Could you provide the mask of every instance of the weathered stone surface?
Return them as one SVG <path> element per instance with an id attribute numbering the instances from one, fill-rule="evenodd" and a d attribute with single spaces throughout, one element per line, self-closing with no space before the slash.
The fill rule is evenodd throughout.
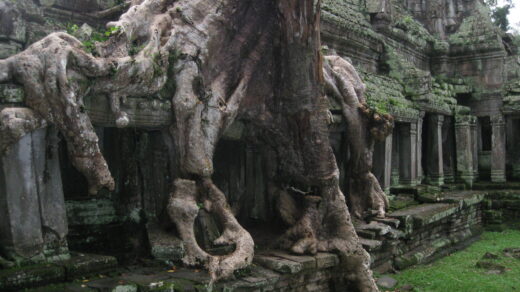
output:
<path id="1" fill-rule="evenodd" d="M 300 255 L 295 255 L 280 251 L 265 251 L 257 254 L 262 255 L 268 255 L 278 257 L 284 259 L 290 260 L 301 264 L 303 270 L 316 269 L 317 263 L 315 262 L 317 262 L 316 258 L 312 256 Z"/>
<path id="2" fill-rule="evenodd" d="M 66 278 L 65 269 L 59 266 L 50 264 L 43 264 L 41 265 L 33 266 L 21 269 L 17 268 L 4 270 L 0 270 L 0 291 L 17 291 L 22 289 L 40 286 L 52 283 L 63 282 Z"/>
<path id="3" fill-rule="evenodd" d="M 1 228 L 0 243 L 10 258 L 14 259 L 19 263 L 43 260 L 45 258 L 50 261 L 68 258 L 67 242 L 65 237 L 68 231 L 64 203 L 57 148 L 58 143 L 57 132 L 51 128 L 46 129 L 40 129 L 24 136 L 13 148 L 9 153 L 1 158 L 0 185 L 0 208 L 6 216 L 2 221 Z"/>
<path id="4" fill-rule="evenodd" d="M 476 267 L 482 269 L 486 269 L 487 271 L 487 273 L 494 274 L 500 274 L 505 272 L 506 271 L 506 267 L 502 265 L 487 261 L 485 261 L 481 260 L 476 263 Z"/>
<path id="5" fill-rule="evenodd" d="M 111 256 L 107 256 L 90 254 L 73 254 L 70 260 L 62 261 L 58 262 L 55 264 L 64 268 L 66 272 L 66 277 L 68 281 L 71 281 L 82 277 L 86 277 L 93 274 L 96 275 L 113 270 L 118 264 L 116 258 Z"/>
<path id="6" fill-rule="evenodd" d="M 390 289 L 394 288 L 397 284 L 399 282 L 393 278 L 389 276 L 383 276 L 377 279 L 377 285 L 382 288 L 386 289 Z"/>
<path id="7" fill-rule="evenodd" d="M 148 237 L 151 250 L 151 255 L 156 259 L 166 261 L 176 261 L 181 260 L 185 253 L 184 246 L 181 240 L 177 237 L 172 234 L 161 229 L 158 225 L 150 222 L 147 226 Z"/>
<path id="8" fill-rule="evenodd" d="M 505 248 L 503 251 L 504 255 L 508 257 L 512 257 L 520 260 L 520 248 Z"/>
<path id="9" fill-rule="evenodd" d="M 281 258 L 269 256 L 259 255 L 255 255 L 254 259 L 254 263 L 261 265 L 265 267 L 281 273 L 285 273 L 294 274 L 299 272 L 303 270 L 303 266 L 301 263 Z"/>

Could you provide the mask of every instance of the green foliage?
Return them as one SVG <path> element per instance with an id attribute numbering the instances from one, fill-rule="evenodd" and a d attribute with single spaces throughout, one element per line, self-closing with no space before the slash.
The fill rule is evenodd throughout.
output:
<path id="1" fill-rule="evenodd" d="M 80 27 L 76 24 L 72 24 L 70 23 L 68 24 L 67 25 L 67 26 L 66 30 L 68 34 L 72 34 L 76 33 L 79 28 Z"/>
<path id="2" fill-rule="evenodd" d="M 98 42 L 104 42 L 108 40 L 111 36 L 115 35 L 121 31 L 121 27 L 111 27 L 106 30 L 94 31 L 90 36 L 90 37 L 82 42 L 84 49 L 88 52 L 92 54 L 95 54 L 96 45 L 94 45 Z"/>
<path id="3" fill-rule="evenodd" d="M 502 31 L 507 32 L 510 28 L 509 23 L 508 16 L 510 12 L 510 8 L 512 8 L 512 6 L 508 4 L 501 7 L 497 7 L 492 10 L 492 15 L 493 23 L 499 27 Z"/>
<path id="4" fill-rule="evenodd" d="M 250 266 L 240 269 L 234 271 L 233 273 L 236 278 L 242 278 L 251 275 L 252 271 Z"/>
<path id="5" fill-rule="evenodd" d="M 128 51 L 128 52 L 130 56 L 134 56 L 138 54 L 144 47 L 144 43 L 143 45 L 138 45 L 137 43 L 133 42 L 131 46 Z"/>
<path id="6" fill-rule="evenodd" d="M 398 286 L 403 286 L 407 284 L 411 284 L 415 287 L 415 291 L 436 291 L 443 292 L 447 291 L 468 292 L 505 292 L 520 291 L 520 260 L 503 256 L 503 248 L 514 247 L 520 247 L 520 231 L 516 230 L 507 230 L 503 232 L 487 232 L 482 235 L 482 239 L 466 249 L 444 258 L 430 265 L 415 267 L 404 271 L 396 275 L 391 275 L 399 282 Z M 474 265 L 480 260 L 486 252 L 490 252 L 499 255 L 499 258 L 492 261 L 506 267 L 506 272 L 500 275 L 486 274 L 486 270 L 478 268 Z"/>
<path id="7" fill-rule="evenodd" d="M 164 87 L 159 91 L 158 96 L 160 99 L 167 100 L 171 99 L 171 96 L 175 93 L 176 89 L 176 83 L 172 81 L 176 79 L 174 77 L 176 73 L 175 68 L 175 64 L 180 57 L 180 52 L 176 51 L 172 51 L 169 53 L 168 60 L 167 75 L 169 80 L 173 80 L 171 81 L 166 83 Z"/>

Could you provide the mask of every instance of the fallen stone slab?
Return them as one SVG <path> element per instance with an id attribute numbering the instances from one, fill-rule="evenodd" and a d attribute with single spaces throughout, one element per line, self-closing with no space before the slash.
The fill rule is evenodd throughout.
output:
<path id="1" fill-rule="evenodd" d="M 488 252 L 486 252 L 483 256 L 482 258 L 485 259 L 498 259 L 498 255 Z"/>
<path id="2" fill-rule="evenodd" d="M 376 282 L 379 287 L 386 289 L 390 289 L 394 288 L 397 284 L 398 282 L 394 278 L 385 275 L 385 276 L 378 278 Z"/>
<path id="3" fill-rule="evenodd" d="M 503 251 L 505 256 L 508 257 L 519 259 L 520 259 L 520 248 L 505 248 Z"/>
<path id="4" fill-rule="evenodd" d="M 481 260 L 476 263 L 476 267 L 482 269 L 486 269 L 487 271 L 488 272 L 493 271 L 492 274 L 497 274 L 495 273 L 501 274 L 505 272 L 506 271 L 506 267 L 502 265 L 487 261 L 485 261 Z"/>

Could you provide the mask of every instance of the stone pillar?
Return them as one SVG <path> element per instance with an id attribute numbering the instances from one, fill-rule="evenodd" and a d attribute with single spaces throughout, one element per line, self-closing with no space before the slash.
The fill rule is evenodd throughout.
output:
<path id="1" fill-rule="evenodd" d="M 423 121 L 423 120 L 425 113 L 424 111 L 421 111 L 417 122 L 417 134 L 416 155 L 417 167 L 416 165 L 417 173 L 417 184 L 421 184 L 423 180 L 424 173 L 422 165 L 422 148 L 423 143 L 422 139 Z"/>
<path id="2" fill-rule="evenodd" d="M 383 191 L 388 194 L 390 191 L 391 184 L 392 166 L 392 134 L 390 134 L 384 141 L 375 143 L 373 158 L 374 157 L 372 170 L 373 174 L 377 177 Z"/>
<path id="3" fill-rule="evenodd" d="M 62 186 L 57 148 L 58 144 L 57 131 L 50 129 L 40 129 L 24 136 L 7 154 L 0 158 L 0 246 L 8 258 L 20 263 L 39 262 L 46 260 L 51 261 L 69 258 L 66 239 L 67 229 L 66 213 Z"/>
<path id="4" fill-rule="evenodd" d="M 506 181 L 505 171 L 506 159 L 505 161 L 506 153 L 505 124 L 503 116 L 500 114 L 491 117 L 492 133 L 492 141 L 491 164 L 491 181 L 499 183 Z"/>
<path id="5" fill-rule="evenodd" d="M 455 167 L 454 160 L 455 162 L 454 155 L 455 151 L 454 144 L 455 143 L 454 139 L 453 121 L 453 117 L 445 117 L 443 125 L 443 159 L 444 183 L 455 183 Z"/>
<path id="6" fill-rule="evenodd" d="M 407 123 L 402 125 L 399 129 L 399 135 L 400 139 L 399 144 L 399 160 L 400 178 L 400 182 L 402 185 L 415 186 L 417 183 L 417 161 L 416 157 L 417 151 L 417 123 Z"/>
<path id="7" fill-rule="evenodd" d="M 444 120 L 444 116 L 435 114 L 432 114 L 428 116 L 429 121 L 428 126 L 427 165 L 428 169 L 428 183 L 439 186 L 444 184 L 444 172 L 442 136 L 442 128 Z"/>
<path id="8" fill-rule="evenodd" d="M 458 180 L 466 184 L 467 185 L 472 186 L 474 182 L 475 178 L 473 170 L 473 154 L 471 127 L 470 125 L 475 118 L 473 116 L 465 115 L 456 115 L 455 118 L 455 129 L 456 151 L 456 156 L 457 176 Z"/>
<path id="9" fill-rule="evenodd" d="M 392 137 L 392 148 L 391 169 L 391 186 L 395 186 L 399 185 L 399 139 L 399 132 L 398 128 L 402 125 L 396 123 L 393 130 Z"/>

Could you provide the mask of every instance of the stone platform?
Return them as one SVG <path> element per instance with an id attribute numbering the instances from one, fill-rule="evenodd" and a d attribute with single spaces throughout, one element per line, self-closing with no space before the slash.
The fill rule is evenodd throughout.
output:
<path id="1" fill-rule="evenodd" d="M 208 291 L 348 291 L 337 255 L 326 253 L 320 253 L 314 256 L 299 256 L 280 251 L 261 248 L 256 251 L 253 266 L 235 273 L 236 279 L 217 283 L 211 289 L 209 276 L 205 271 L 168 266 L 162 261 L 146 261 L 134 266 L 116 267 L 116 260 L 111 257 L 75 254 L 71 260 L 49 265 L 41 265 L 20 269 L 4 270 L 0 272 L 0 291 L 15 291 L 21 288 L 40 287 L 29 291 Z M 362 244 L 372 257 L 372 268 L 378 272 L 387 272 L 429 262 L 466 246 L 477 240 L 484 227 L 502 225 L 509 219 L 520 218 L 520 190 L 481 190 L 479 191 L 454 191 L 438 193 L 418 193 L 414 195 L 416 200 L 423 203 L 405 208 L 389 213 L 387 218 L 374 220 L 370 222 L 354 222 Z"/>
<path id="2" fill-rule="evenodd" d="M 335 254 L 320 253 L 315 256 L 296 256 L 278 251 L 262 251 L 256 255 L 252 267 L 236 272 L 237 280 L 220 282 L 211 287 L 209 274 L 202 270 L 197 270 L 182 268 L 170 268 L 156 263 L 148 263 L 149 267 L 138 266 L 122 267 L 107 275 L 100 272 L 91 277 L 84 277 L 73 282 L 52 285 L 35 289 L 28 290 L 33 292 L 54 291 L 115 291 L 119 292 L 156 291 L 288 291 L 348 291 L 343 281 L 344 274 L 338 267 L 339 259 Z"/>

